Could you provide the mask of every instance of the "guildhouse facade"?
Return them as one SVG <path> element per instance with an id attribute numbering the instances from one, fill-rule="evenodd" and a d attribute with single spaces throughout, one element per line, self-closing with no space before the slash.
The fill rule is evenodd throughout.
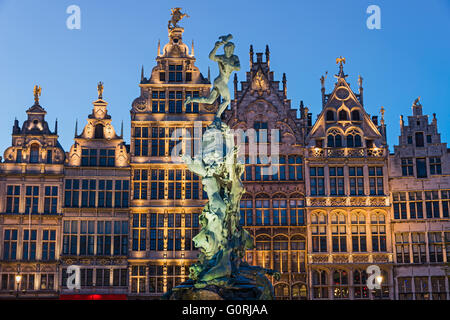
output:
<path id="1" fill-rule="evenodd" d="M 436 115 L 430 122 L 417 98 L 407 125 L 401 119 L 401 135 L 393 153 L 389 155 L 383 106 L 380 119 L 367 113 L 364 105 L 362 78 L 358 79 L 358 90 L 352 89 L 344 71 L 345 58 L 337 58 L 339 69 L 331 93 L 326 93 L 325 77 L 321 78 L 322 107 L 314 123 L 309 108 L 302 102 L 294 109 L 287 94 L 286 73 L 278 81 L 270 64 L 270 49 L 255 53 L 250 45 L 249 67 L 242 82 L 234 75 L 232 102 L 221 118 L 234 132 L 239 146 L 239 159 L 246 166 L 242 178 L 246 191 L 240 203 L 241 223 L 253 237 L 253 248 L 245 252 L 248 263 L 280 271 L 280 280 L 272 279 L 276 299 L 449 299 L 448 257 L 450 250 L 449 204 L 450 184 L 449 150 L 438 133 Z M 103 83 L 97 84 L 98 96 L 81 132 L 76 125 L 73 145 L 66 152 L 58 141 L 57 122 L 52 132 L 45 120 L 46 110 L 39 104 L 40 88 L 34 87 L 35 104 L 27 110 L 27 119 L 21 127 L 14 121 L 11 146 L 6 149 L 0 163 L 0 298 L 33 298 L 90 299 L 102 297 L 120 299 L 156 299 L 189 277 L 189 268 L 198 257 L 192 238 L 200 231 L 199 216 L 207 200 L 200 177 L 189 171 L 181 160 L 181 154 L 198 154 L 203 131 L 214 119 L 218 104 L 184 103 L 187 97 L 206 97 L 211 89 L 210 76 L 204 77 L 195 63 L 194 43 L 189 47 L 183 40 L 184 28 L 168 25 L 168 42 L 161 48 L 159 42 L 154 66 L 149 74 L 142 70 L 138 97 L 131 103 L 131 137 L 128 143 L 114 129 L 103 95 Z M 378 268 L 378 286 L 374 286 L 370 268 Z M 81 281 L 74 287 L 74 277 Z"/>

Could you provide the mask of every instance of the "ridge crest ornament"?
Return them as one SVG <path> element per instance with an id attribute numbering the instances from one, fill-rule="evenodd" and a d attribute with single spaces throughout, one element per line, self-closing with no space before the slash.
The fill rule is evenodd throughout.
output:
<path id="1" fill-rule="evenodd" d="M 214 87 L 208 97 L 198 98 L 187 98 L 185 104 L 193 102 L 207 103 L 212 104 L 220 94 L 224 100 L 220 106 L 213 123 L 208 126 L 202 138 L 201 152 L 193 157 L 186 155 L 181 156 L 189 170 L 202 177 L 202 184 L 209 198 L 199 218 L 201 230 L 193 239 L 196 248 L 200 250 L 197 262 L 189 268 L 189 279 L 180 285 L 171 289 L 164 295 L 162 299 L 177 300 L 262 300 L 273 299 L 274 295 L 272 284 L 265 274 L 272 275 L 279 281 L 280 274 L 276 271 L 256 266 L 251 266 L 245 260 L 245 250 L 253 248 L 253 240 L 248 232 L 240 224 L 240 200 L 245 191 L 241 178 L 244 170 L 244 165 L 238 162 L 238 148 L 235 144 L 233 131 L 220 120 L 220 116 L 228 105 L 229 101 L 228 81 L 232 72 L 239 69 L 239 58 L 233 54 L 234 46 L 230 41 L 233 36 L 229 35 L 220 37 L 210 55 L 210 59 L 219 63 L 220 75 L 214 80 Z M 225 55 L 217 56 L 215 51 L 224 44 Z"/>

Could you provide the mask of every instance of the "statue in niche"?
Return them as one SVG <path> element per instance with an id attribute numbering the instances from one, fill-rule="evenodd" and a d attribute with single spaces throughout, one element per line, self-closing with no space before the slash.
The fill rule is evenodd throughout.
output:
<path id="1" fill-rule="evenodd" d="M 208 97 L 197 97 L 199 98 L 188 97 L 185 102 L 185 105 L 193 102 L 209 104 L 213 104 L 220 95 L 222 100 L 217 112 L 215 122 L 220 122 L 220 118 L 222 114 L 231 101 L 231 98 L 228 86 L 229 79 L 233 71 L 240 71 L 240 62 L 238 57 L 233 54 L 235 46 L 230 40 L 233 38 L 231 34 L 219 37 L 219 41 L 216 42 L 214 47 L 209 55 L 209 59 L 218 63 L 219 69 L 219 76 L 214 80 L 213 87 Z M 217 55 L 216 52 L 223 44 L 224 48 L 224 55 Z"/>

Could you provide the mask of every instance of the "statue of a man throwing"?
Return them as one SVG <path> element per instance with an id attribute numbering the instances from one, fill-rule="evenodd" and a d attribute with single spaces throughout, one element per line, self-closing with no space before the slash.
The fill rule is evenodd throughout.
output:
<path id="1" fill-rule="evenodd" d="M 233 35 L 229 34 L 230 35 L 218 37 L 221 40 L 216 42 L 214 47 L 209 56 L 210 59 L 218 62 L 220 75 L 214 80 L 213 88 L 208 97 L 202 97 L 196 98 L 188 97 L 185 102 L 185 105 L 193 102 L 209 104 L 213 104 L 220 94 L 223 100 L 218 109 L 216 116 L 216 120 L 220 119 L 222 114 L 231 101 L 230 94 L 228 86 L 228 82 L 233 71 L 240 71 L 240 65 L 239 58 L 233 54 L 235 46 L 231 41 Z M 217 50 L 224 44 L 224 55 L 216 55 Z"/>

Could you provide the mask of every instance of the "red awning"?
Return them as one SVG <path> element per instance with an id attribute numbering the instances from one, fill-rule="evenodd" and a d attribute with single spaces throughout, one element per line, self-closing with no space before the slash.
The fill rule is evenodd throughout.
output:
<path id="1" fill-rule="evenodd" d="M 127 295 L 123 294 L 75 294 L 71 295 L 60 295 L 60 300 L 127 300 Z"/>

